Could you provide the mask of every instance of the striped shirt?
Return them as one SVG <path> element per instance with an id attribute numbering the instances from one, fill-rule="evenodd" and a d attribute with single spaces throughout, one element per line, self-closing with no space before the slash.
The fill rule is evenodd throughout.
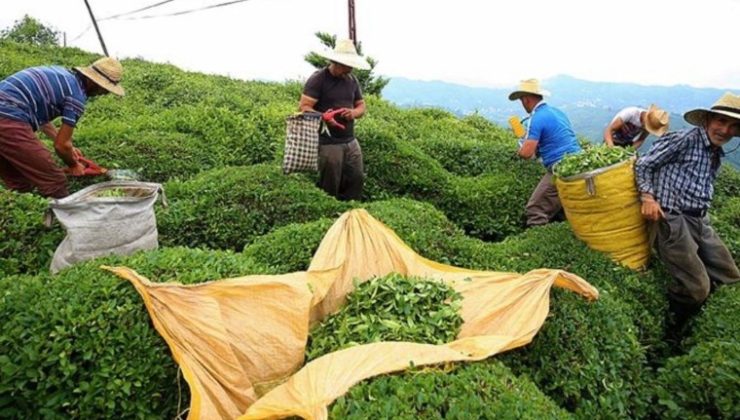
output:
<path id="1" fill-rule="evenodd" d="M 642 193 L 649 193 L 653 195 L 664 210 L 707 210 L 710 206 L 714 189 L 713 184 L 718 172 L 721 158 L 724 154 L 723 150 L 711 144 L 705 129 L 700 126 L 688 129 L 669 133 L 656 140 L 649 152 L 638 159 L 635 169 L 638 190 Z"/>
<path id="2" fill-rule="evenodd" d="M 58 66 L 33 67 L 18 72 L 0 81 L 0 118 L 7 118 L 28 123 L 34 130 L 60 116 L 65 124 L 74 127 L 84 112 L 87 98 L 82 81 L 79 76 L 72 71 Z"/>

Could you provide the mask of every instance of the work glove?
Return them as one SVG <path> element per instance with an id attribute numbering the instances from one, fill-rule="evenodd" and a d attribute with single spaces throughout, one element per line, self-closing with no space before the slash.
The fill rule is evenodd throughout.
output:
<path id="1" fill-rule="evenodd" d="M 330 109 L 322 114 L 322 120 L 329 125 L 331 125 L 340 129 L 345 129 L 345 126 L 335 120 L 335 115 L 341 115 L 345 110 L 345 108 L 341 108 L 337 109 Z"/>

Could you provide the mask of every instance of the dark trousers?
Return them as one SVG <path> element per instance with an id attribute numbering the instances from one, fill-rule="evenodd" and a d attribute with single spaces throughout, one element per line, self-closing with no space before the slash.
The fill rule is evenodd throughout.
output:
<path id="1" fill-rule="evenodd" d="M 355 138 L 350 143 L 319 145 L 319 169 L 320 177 L 318 186 L 331 195 L 341 200 L 357 200 L 361 198 L 364 182 L 364 171 L 362 151 L 358 142 Z"/>
<path id="2" fill-rule="evenodd" d="M 552 218 L 562 209 L 557 190 L 552 180 L 552 173 L 548 171 L 542 178 L 531 195 L 525 209 L 526 221 L 527 226 L 543 225 L 549 223 Z"/>
<path id="3" fill-rule="evenodd" d="M 727 248 L 710 225 L 708 216 L 702 217 L 695 217 L 682 214 L 665 213 L 666 217 L 657 223 L 655 246 L 661 259 L 674 280 L 668 291 L 674 307 L 699 307 L 709 295 L 713 285 L 736 283 L 740 280 L 740 272 Z"/>
<path id="4" fill-rule="evenodd" d="M 50 152 L 37 137 L 29 124 L 22 122 L 4 118 L 0 118 L 0 177 L 7 188 L 21 192 L 30 192 L 35 188 L 44 196 L 56 198 L 61 198 L 68 195 L 65 176 L 62 170 L 54 163 Z"/>

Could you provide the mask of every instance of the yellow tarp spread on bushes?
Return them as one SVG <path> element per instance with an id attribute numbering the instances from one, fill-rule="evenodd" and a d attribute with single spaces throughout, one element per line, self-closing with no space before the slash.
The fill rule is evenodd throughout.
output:
<path id="1" fill-rule="evenodd" d="M 555 182 L 563 208 L 576 236 L 593 249 L 606 253 L 614 260 L 633 269 L 643 269 L 649 261 L 650 249 L 646 223 L 640 212 L 641 205 L 635 183 L 634 170 L 634 158 L 619 164 L 580 175 L 566 178 L 557 178 Z"/>
<path id="2" fill-rule="evenodd" d="M 109 269 L 132 282 L 144 300 L 155 327 L 167 342 L 182 369 L 191 391 L 190 419 L 238 418 L 249 419 L 276 418 L 295 415 L 310 419 L 327 418 L 327 406 L 359 381 L 384 373 L 403 370 L 412 364 L 418 366 L 453 361 L 478 360 L 529 343 L 542 325 L 549 311 L 549 296 L 552 285 L 569 289 L 591 300 L 598 298 L 598 291 L 578 276 L 559 270 L 540 269 L 524 274 L 474 271 L 437 263 L 419 256 L 392 231 L 363 210 L 353 210 L 342 215 L 328 231 L 314 257 L 308 271 L 272 276 L 250 276 L 187 286 L 176 284 L 154 284 L 127 268 Z M 362 281 L 392 273 L 435 279 L 447 283 L 463 295 L 461 314 L 464 322 L 457 340 L 442 346 L 402 342 L 386 342 L 363 345 L 324 355 L 301 368 L 310 324 L 336 311 L 353 288 L 353 278 Z"/>

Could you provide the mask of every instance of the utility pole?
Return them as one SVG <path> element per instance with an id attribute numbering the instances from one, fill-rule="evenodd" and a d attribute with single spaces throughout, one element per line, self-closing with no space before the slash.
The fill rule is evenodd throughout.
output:
<path id="1" fill-rule="evenodd" d="M 109 56 L 109 54 L 101 34 L 96 20 L 90 6 L 88 2 L 88 0 L 84 0 L 85 3 L 88 10 L 93 23 L 94 27 L 96 31 L 103 50 L 106 56 Z"/>
<path id="2" fill-rule="evenodd" d="M 354 43 L 357 47 L 356 27 L 355 22 L 355 4 L 354 0 L 348 0 L 349 24 L 349 37 Z"/>

